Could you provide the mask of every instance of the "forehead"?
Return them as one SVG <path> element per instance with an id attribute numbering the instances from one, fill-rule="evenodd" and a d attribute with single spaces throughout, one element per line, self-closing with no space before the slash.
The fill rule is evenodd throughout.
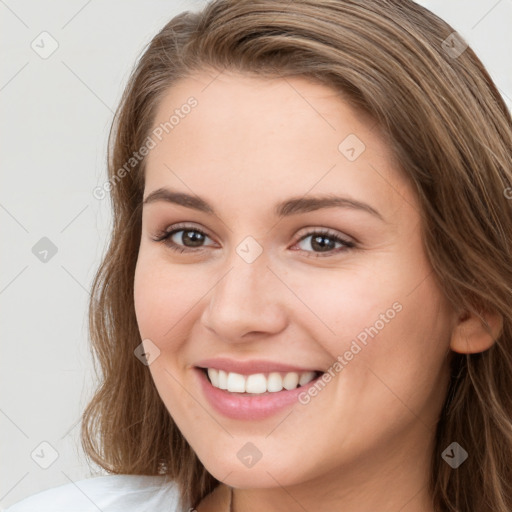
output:
<path id="1" fill-rule="evenodd" d="M 211 74 L 205 72 L 179 81 L 166 92 L 158 105 L 152 132 L 160 128 L 160 139 L 147 157 L 146 176 L 146 190 L 168 185 L 205 195 L 211 192 L 232 202 L 234 193 L 244 198 L 245 207 L 263 197 L 268 200 L 291 195 L 302 195 L 313 189 L 318 193 L 336 192 L 373 198 L 383 207 L 396 201 L 396 189 L 408 186 L 394 165 L 388 145 L 371 118 L 354 109 L 331 87 L 309 81 L 303 77 L 263 79 L 232 73 Z"/>
<path id="2" fill-rule="evenodd" d="M 324 149 L 328 147 L 337 151 L 338 142 L 344 131 L 358 133 L 363 137 L 369 128 L 372 132 L 376 125 L 369 117 L 359 111 L 355 111 L 346 101 L 342 100 L 339 92 L 325 85 L 312 82 L 304 77 L 270 78 L 261 79 L 233 73 L 209 74 L 205 72 L 179 81 L 166 91 L 158 106 L 154 126 L 165 125 L 175 113 L 180 114 L 178 119 L 176 115 L 168 132 L 176 141 L 182 136 L 191 136 L 188 144 L 201 144 L 202 149 L 210 141 L 216 141 L 210 149 L 220 151 L 224 147 L 239 141 L 249 143 L 255 149 L 261 146 L 268 147 L 268 142 L 272 143 L 271 148 L 288 143 L 301 141 L 317 148 L 323 138 Z M 216 142 L 228 133 L 230 137 L 221 147 Z M 190 110 L 187 104 L 191 97 L 198 104 Z M 242 132 L 236 130 L 243 127 Z"/>

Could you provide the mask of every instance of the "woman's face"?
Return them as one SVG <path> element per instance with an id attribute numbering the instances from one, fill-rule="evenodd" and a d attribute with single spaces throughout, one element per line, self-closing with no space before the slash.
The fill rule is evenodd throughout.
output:
<path id="1" fill-rule="evenodd" d="M 411 186 L 392 162 L 390 150 L 374 123 L 341 100 L 332 89 L 300 78 L 256 79 L 241 75 L 201 73 L 181 81 L 170 89 L 158 107 L 146 169 L 141 241 L 135 276 L 135 303 L 138 325 L 150 360 L 149 369 L 166 408 L 211 475 L 235 487 L 278 487 L 338 477 L 340 472 L 355 479 L 410 466 L 410 473 L 423 473 L 432 449 L 431 440 L 444 398 L 449 375 L 446 358 L 455 317 L 434 278 L 421 241 L 419 207 Z M 200 367 L 212 367 L 214 383 L 229 390 L 213 387 Z M 297 376 L 307 383 L 311 371 L 325 374 L 297 389 Z M 154 240 L 164 232 L 171 233 L 167 240 Z"/>

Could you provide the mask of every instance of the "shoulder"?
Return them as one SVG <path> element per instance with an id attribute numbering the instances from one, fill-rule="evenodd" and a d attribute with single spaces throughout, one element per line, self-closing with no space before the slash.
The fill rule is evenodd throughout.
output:
<path id="1" fill-rule="evenodd" d="M 108 475 L 97 477 L 89 478 L 45 490 L 22 500 L 8 508 L 5 512 L 99 512 L 136 512 L 150 511 L 155 512 L 178 512 L 179 496 L 177 484 L 164 476 L 118 475 Z"/>

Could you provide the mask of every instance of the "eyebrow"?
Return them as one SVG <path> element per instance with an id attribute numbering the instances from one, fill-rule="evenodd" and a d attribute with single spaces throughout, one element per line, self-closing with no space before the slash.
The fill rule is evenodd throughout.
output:
<path id="1" fill-rule="evenodd" d="M 274 209 L 275 215 L 280 218 L 327 208 L 337 207 L 348 208 L 363 211 L 373 215 L 385 222 L 383 216 L 374 208 L 368 204 L 363 202 L 345 197 L 328 194 L 306 197 L 293 197 L 277 204 Z M 143 205 L 161 201 L 179 205 L 210 214 L 217 215 L 213 207 L 206 201 L 198 196 L 170 190 L 166 188 L 159 188 L 149 194 L 143 201 Z"/>

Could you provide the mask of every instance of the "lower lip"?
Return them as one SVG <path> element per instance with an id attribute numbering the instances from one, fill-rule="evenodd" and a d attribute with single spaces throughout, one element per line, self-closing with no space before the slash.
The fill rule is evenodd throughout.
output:
<path id="1" fill-rule="evenodd" d="M 298 397 L 301 393 L 305 392 L 317 382 L 321 375 L 307 384 L 292 390 L 283 390 L 279 392 L 271 392 L 257 396 L 250 396 L 239 393 L 234 393 L 214 387 L 210 382 L 204 371 L 194 367 L 194 370 L 198 376 L 201 386 L 206 397 L 213 408 L 220 413 L 230 418 L 240 420 L 261 420 L 277 413 L 298 402 Z"/>

